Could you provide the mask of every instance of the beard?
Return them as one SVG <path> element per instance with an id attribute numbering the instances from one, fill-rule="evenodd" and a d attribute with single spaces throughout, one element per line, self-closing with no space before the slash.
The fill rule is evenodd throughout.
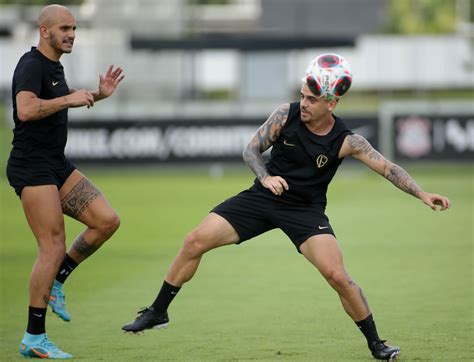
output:
<path id="1" fill-rule="evenodd" d="M 72 49 L 68 48 L 64 49 L 64 48 L 62 45 L 62 41 L 59 41 L 57 37 L 54 34 L 50 33 L 50 46 L 62 54 L 63 53 L 71 53 Z"/>
<path id="2" fill-rule="evenodd" d="M 306 112 L 305 116 L 301 115 L 300 118 L 302 122 L 307 123 L 311 121 L 311 114 L 307 113 Z"/>

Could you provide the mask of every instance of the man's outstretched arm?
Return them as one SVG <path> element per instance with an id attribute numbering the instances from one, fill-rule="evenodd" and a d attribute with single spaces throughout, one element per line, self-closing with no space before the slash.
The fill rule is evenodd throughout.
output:
<path id="1" fill-rule="evenodd" d="M 27 121 L 36 121 L 47 117 L 50 115 L 67 108 L 71 107 L 92 106 L 94 103 L 93 95 L 87 90 L 79 90 L 71 94 L 51 99 L 41 99 L 34 93 L 30 91 L 21 91 L 16 95 L 17 109 L 17 115 L 20 121 L 26 122 Z"/>
<path id="2" fill-rule="evenodd" d="M 396 164 L 389 161 L 371 146 L 369 142 L 364 137 L 354 134 L 346 137 L 340 152 L 340 157 L 344 157 L 350 155 L 361 161 L 369 167 L 384 177 L 397 187 L 407 193 L 418 198 L 432 209 L 436 211 L 436 205 L 440 206 L 441 210 L 447 210 L 450 206 L 450 202 L 448 198 L 444 196 L 425 192 L 421 188 L 415 181 L 403 168 Z"/>

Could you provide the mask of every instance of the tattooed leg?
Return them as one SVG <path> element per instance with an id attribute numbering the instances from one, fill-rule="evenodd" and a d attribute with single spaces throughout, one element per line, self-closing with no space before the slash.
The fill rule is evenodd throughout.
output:
<path id="1" fill-rule="evenodd" d="M 68 252 L 69 256 L 78 264 L 94 253 L 115 232 L 119 225 L 120 221 L 118 216 L 108 203 L 100 192 L 86 177 L 82 177 L 70 190 L 66 192 L 61 201 L 63 213 L 72 217 L 84 223 L 87 227 L 76 239 Z"/>
<path id="2" fill-rule="evenodd" d="M 43 297 L 42 297 L 45 304 L 46 305 L 48 305 L 49 299 L 50 293 L 51 295 L 52 287 L 48 287 L 48 295 L 43 295 Z"/>
<path id="3" fill-rule="evenodd" d="M 360 288 L 352 279 L 345 269 L 341 252 L 334 236 L 330 235 L 314 235 L 307 240 L 299 247 L 302 253 L 319 271 L 331 286 L 337 293 L 346 312 L 354 321 L 359 321 L 365 319 L 370 313 L 367 302 Z"/>
<path id="4" fill-rule="evenodd" d="M 83 178 L 77 183 L 65 197 L 61 200 L 61 204 L 64 214 L 76 219 L 79 219 L 80 217 L 86 209 L 97 197 L 101 196 L 100 192 L 87 178 Z"/>
<path id="5" fill-rule="evenodd" d="M 338 294 L 344 309 L 349 316 L 355 321 L 361 320 L 366 318 L 370 313 L 370 309 L 366 298 L 361 288 L 349 277 L 347 284 L 344 283 L 340 285 L 336 283 L 331 283 L 331 284 Z"/>
<path id="6" fill-rule="evenodd" d="M 348 282 L 351 287 L 354 287 L 358 289 L 360 297 L 368 313 L 370 313 L 370 309 L 366 298 L 361 288 L 349 277 L 349 281 Z"/>
<path id="7" fill-rule="evenodd" d="M 101 196 L 100 192 L 88 179 L 84 177 L 71 189 L 61 201 L 63 213 L 75 219 L 81 220 L 81 218 L 85 211 L 94 200 Z M 87 233 L 87 229 L 77 237 L 70 249 L 68 253 L 71 258 L 78 264 L 91 255 L 101 246 L 91 242 L 87 242 L 83 235 Z"/>
<path id="8" fill-rule="evenodd" d="M 94 252 L 100 247 L 93 244 L 88 243 L 84 238 L 82 233 L 76 239 L 73 244 L 71 248 L 73 250 L 77 253 L 84 257 L 84 259 L 88 257 L 94 253 Z"/>
<path id="9" fill-rule="evenodd" d="M 368 315 L 369 314 L 371 313 L 370 310 L 367 299 L 366 298 L 361 288 L 359 287 L 358 287 L 361 299 L 365 306 L 367 310 Z"/>

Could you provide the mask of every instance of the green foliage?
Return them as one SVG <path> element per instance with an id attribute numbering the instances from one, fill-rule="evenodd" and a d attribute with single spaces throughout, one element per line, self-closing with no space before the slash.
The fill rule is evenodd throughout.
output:
<path id="1" fill-rule="evenodd" d="M 208 91 L 204 91 L 200 92 L 196 96 L 197 99 L 219 101 L 224 101 L 231 100 L 236 98 L 235 93 L 233 90 L 225 88 L 219 88 L 221 89 L 216 89 Z"/>
<path id="2" fill-rule="evenodd" d="M 253 178 L 249 170 L 226 170 L 222 179 L 214 179 L 201 169 L 148 170 L 124 169 L 114 171 L 83 170 L 104 193 L 121 216 L 121 228 L 104 247 L 76 269 L 64 286 L 73 322 L 66 324 L 48 312 L 47 325 L 48 335 L 59 347 L 84 361 L 156 361 L 160 360 L 197 361 L 263 360 L 270 361 L 334 361 L 367 360 L 371 358 L 361 334 L 343 311 L 336 295 L 315 269 L 300 255 L 282 232 L 275 230 L 239 245 L 220 248 L 205 255 L 194 279 L 184 286 L 170 308 L 171 325 L 165 331 L 149 331 L 141 336 L 124 335 L 120 330 L 121 325 L 133 319 L 139 308 L 150 304 L 155 297 L 168 267 L 180 247 L 185 234 L 196 226 L 213 206 L 250 185 Z M 382 337 L 401 346 L 404 360 L 468 361 L 473 355 L 472 346 L 473 260 L 472 255 L 473 167 L 408 168 L 421 186 L 430 191 L 446 194 L 452 199 L 453 208 L 447 212 L 434 212 L 414 198 L 399 191 L 377 175 L 358 165 L 355 170 L 345 165 L 330 187 L 328 214 L 336 231 L 349 273 L 364 289 Z M 5 361 L 19 360 L 18 345 L 25 327 L 28 301 L 28 279 L 36 254 L 36 243 L 28 228 L 18 199 L 3 179 L 0 190 L 3 196 L 0 208 L 0 354 Z M 66 218 L 68 244 L 82 229 L 81 225 Z"/>
<path id="3" fill-rule="evenodd" d="M 391 0 L 390 4 L 388 20 L 384 30 L 389 33 L 406 34 L 425 34 L 450 33 L 455 31 L 456 19 L 456 2 L 448 0 Z"/>

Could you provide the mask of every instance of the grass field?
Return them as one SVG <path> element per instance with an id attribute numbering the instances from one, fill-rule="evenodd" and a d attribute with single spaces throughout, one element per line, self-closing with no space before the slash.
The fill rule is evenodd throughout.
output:
<path id="1" fill-rule="evenodd" d="M 110 360 L 221 360 L 311 360 L 318 361 L 371 360 L 362 335 L 343 311 L 336 295 L 312 266 L 296 250 L 281 231 L 273 231 L 238 246 L 230 246 L 212 251 L 206 255 L 194 279 L 184 287 L 170 308 L 171 327 L 163 331 L 150 331 L 141 336 L 123 335 L 120 330 L 121 325 L 133 319 L 136 311 L 154 300 L 168 266 L 181 244 L 183 238 L 215 204 L 249 186 L 252 179 L 250 172 L 244 169 L 226 171 L 221 179 L 212 179 L 204 169 L 184 170 L 85 170 L 91 179 L 108 197 L 121 216 L 122 226 L 114 237 L 96 254 L 77 268 L 65 285 L 68 304 L 73 319 L 71 323 L 64 323 L 50 313 L 47 322 L 48 335 L 64 350 L 85 361 Z M 474 359 L 473 340 L 473 167 L 407 168 L 424 189 L 448 195 L 454 204 L 449 212 L 434 213 L 420 202 L 396 189 L 379 177 L 360 166 L 356 170 L 345 166 L 333 183 L 329 193 L 328 213 L 344 254 L 347 268 L 354 279 L 364 288 L 382 337 L 402 347 L 402 360 L 434 360 L 447 361 L 470 360 Z M 28 278 L 36 253 L 35 243 L 24 218 L 19 202 L 2 173 L 0 181 L 1 200 L 0 247 L 0 360 L 20 360 L 17 348 L 25 327 L 28 301 Z M 82 227 L 68 219 L 66 224 L 69 243 Z"/>

